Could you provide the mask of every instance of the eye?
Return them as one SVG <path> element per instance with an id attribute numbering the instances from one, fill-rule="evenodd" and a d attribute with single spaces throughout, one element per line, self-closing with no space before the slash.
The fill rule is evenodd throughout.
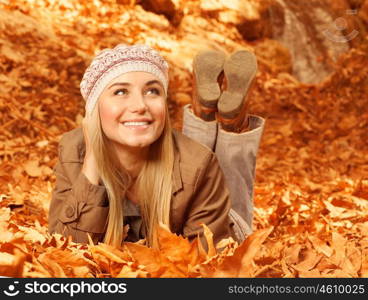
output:
<path id="1" fill-rule="evenodd" d="M 157 88 L 149 88 L 147 91 L 147 93 L 152 92 L 157 95 L 160 95 L 161 93 L 159 89 Z"/>
<path id="2" fill-rule="evenodd" d="M 118 90 L 114 91 L 114 95 L 118 95 L 118 96 L 127 94 L 127 89 L 116 89 Z"/>

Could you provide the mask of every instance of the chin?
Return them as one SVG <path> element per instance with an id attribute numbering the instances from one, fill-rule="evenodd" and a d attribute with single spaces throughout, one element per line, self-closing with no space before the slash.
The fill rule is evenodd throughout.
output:
<path id="1" fill-rule="evenodd" d="M 157 133 L 149 132 L 145 134 L 136 134 L 124 131 L 125 132 L 120 132 L 112 137 L 112 140 L 117 144 L 124 147 L 139 148 L 144 148 L 149 146 L 159 139 L 160 135 Z"/>
<path id="2" fill-rule="evenodd" d="M 149 146 L 156 141 L 156 139 L 152 137 L 135 137 L 128 140 L 122 141 L 121 144 L 131 147 L 136 148 L 144 148 Z"/>

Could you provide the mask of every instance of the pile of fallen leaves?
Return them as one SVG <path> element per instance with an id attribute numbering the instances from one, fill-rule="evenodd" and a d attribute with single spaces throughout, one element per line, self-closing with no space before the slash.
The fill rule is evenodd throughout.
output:
<path id="1" fill-rule="evenodd" d="M 99 278 L 116 277 L 243 277 L 255 276 L 258 271 L 252 260 L 262 243 L 271 232 L 272 228 L 259 231 L 239 246 L 232 238 L 222 240 L 217 246 L 222 248 L 221 252 L 217 251 L 212 239 L 212 234 L 207 227 L 203 224 L 208 245 L 207 253 L 198 239 L 191 242 L 184 238 L 171 233 L 168 229 L 162 227 L 158 228 L 158 235 L 159 247 L 154 249 L 144 246 L 142 241 L 135 243 L 125 242 L 121 248 L 112 247 L 102 242 L 95 246 L 90 238 L 90 244 L 77 244 L 59 234 L 49 235 L 44 228 L 36 221 L 32 227 L 18 225 L 15 215 L 7 208 L 1 208 L 1 219 L 0 270 L 1 276 L 20 277 L 95 277 Z"/>
<path id="2" fill-rule="evenodd" d="M 196 52 L 203 48 L 215 48 L 230 53 L 239 47 L 250 48 L 258 45 L 245 42 L 235 28 L 202 14 L 196 5 L 197 1 L 186 1 L 180 26 L 174 27 L 164 16 L 145 11 L 140 5 L 133 6 L 118 4 L 114 1 L 16 1 L 0 4 L 0 239 L 0 275 L 19 277 L 225 277 L 247 276 L 254 277 L 364 277 L 368 275 L 368 129 L 368 41 L 366 37 L 363 42 L 342 56 L 336 64 L 334 73 L 319 84 L 311 85 L 302 84 L 288 73 L 277 71 L 277 67 L 259 57 L 259 72 L 250 99 L 250 111 L 266 118 L 266 126 L 257 161 L 257 174 L 255 188 L 255 233 L 240 245 L 230 239 L 224 240 L 218 245 L 213 245 L 210 232 L 206 229 L 206 237 L 210 247 L 206 253 L 196 240 L 192 243 L 168 232 L 165 228 L 160 228 L 160 250 L 150 249 L 139 243 L 126 243 L 119 249 L 102 244 L 76 244 L 58 234 L 50 236 L 47 232 L 47 218 L 52 189 L 55 181 L 52 169 L 57 159 L 57 146 L 62 134 L 80 125 L 84 113 L 84 103 L 79 91 L 79 82 L 86 67 L 97 50 L 121 43 L 146 43 L 160 50 L 168 60 L 171 67 L 169 105 L 174 127 L 180 129 L 182 121 L 182 106 L 191 101 L 191 61 Z"/>

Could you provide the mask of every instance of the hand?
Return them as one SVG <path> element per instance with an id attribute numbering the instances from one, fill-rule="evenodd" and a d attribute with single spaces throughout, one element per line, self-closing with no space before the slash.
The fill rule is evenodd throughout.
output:
<path id="1" fill-rule="evenodd" d="M 91 140 L 89 134 L 89 129 L 88 122 L 86 118 L 84 118 L 82 122 L 82 126 L 85 144 L 86 146 L 86 152 L 82 169 L 82 171 L 91 183 L 97 185 L 99 184 L 100 178 L 97 165 L 96 160 L 91 143 Z"/>

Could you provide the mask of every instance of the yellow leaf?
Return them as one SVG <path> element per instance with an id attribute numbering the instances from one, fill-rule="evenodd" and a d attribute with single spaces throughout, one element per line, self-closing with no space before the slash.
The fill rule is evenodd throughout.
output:
<path id="1" fill-rule="evenodd" d="M 26 161 L 28 162 L 24 163 L 24 168 L 27 174 L 32 177 L 38 177 L 42 175 L 42 169 L 39 165 L 39 162 L 36 160 L 32 160 L 30 161 Z"/>

